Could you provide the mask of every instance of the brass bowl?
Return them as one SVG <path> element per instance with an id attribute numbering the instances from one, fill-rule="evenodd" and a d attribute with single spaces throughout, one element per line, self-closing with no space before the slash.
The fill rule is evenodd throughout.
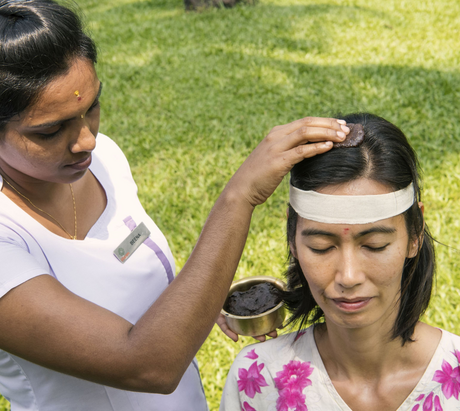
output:
<path id="1" fill-rule="evenodd" d="M 250 316 L 239 316 L 231 314 L 223 309 L 220 312 L 225 316 L 228 327 L 236 333 L 245 336 L 257 336 L 266 334 L 282 326 L 286 316 L 284 302 L 281 302 L 273 308 L 261 314 Z M 282 281 L 273 277 L 265 276 L 256 276 L 246 278 L 233 282 L 229 290 L 224 306 L 226 307 L 228 299 L 234 291 L 246 291 L 256 284 L 267 282 L 281 290 L 286 292 L 286 284 Z"/>

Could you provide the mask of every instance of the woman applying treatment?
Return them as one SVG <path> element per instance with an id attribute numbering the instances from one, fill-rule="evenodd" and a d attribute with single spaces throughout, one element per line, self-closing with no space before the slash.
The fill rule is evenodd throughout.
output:
<path id="1" fill-rule="evenodd" d="M 366 114 L 344 116 L 347 124 L 354 123 L 363 127 L 364 141 L 357 147 L 335 148 L 324 154 L 297 164 L 291 172 L 290 202 L 287 229 L 290 252 L 290 265 L 287 272 L 288 290 L 284 298 L 292 313 L 291 321 L 299 323 L 299 331 L 242 350 L 230 370 L 221 403 L 221 410 L 265 411 L 314 410 L 378 411 L 459 410 L 460 374 L 460 337 L 419 322 L 430 300 L 434 271 L 434 254 L 432 241 L 424 222 L 415 154 L 401 131 L 395 126 L 381 118 Z"/>
<path id="2" fill-rule="evenodd" d="M 81 23 L 74 12 L 50 0 L 0 0 L 0 391 L 11 403 L 12 410 L 69 411 L 75 410 L 120 411 L 206 411 L 207 405 L 194 356 L 213 327 L 228 291 L 244 246 L 253 210 L 267 199 L 295 163 L 330 149 L 333 142 L 342 141 L 348 131 L 343 121 L 308 118 L 274 128 L 231 179 L 214 206 L 191 256 L 180 273 L 175 278 L 174 261 L 165 237 L 140 204 L 127 159 L 114 141 L 99 132 L 101 83 L 95 68 L 97 55 L 94 43 L 82 30 Z"/>

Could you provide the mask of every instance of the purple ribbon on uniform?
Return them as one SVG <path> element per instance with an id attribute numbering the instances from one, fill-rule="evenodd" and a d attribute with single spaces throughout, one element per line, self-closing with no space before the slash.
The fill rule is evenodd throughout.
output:
<path id="1" fill-rule="evenodd" d="M 144 244 L 154 251 L 156 255 L 162 264 L 166 272 L 169 285 L 173 281 L 174 275 L 169 260 L 157 244 L 149 237 L 144 241 Z M 126 226 L 132 231 L 137 227 L 137 225 L 131 216 L 129 216 L 123 220 Z"/>

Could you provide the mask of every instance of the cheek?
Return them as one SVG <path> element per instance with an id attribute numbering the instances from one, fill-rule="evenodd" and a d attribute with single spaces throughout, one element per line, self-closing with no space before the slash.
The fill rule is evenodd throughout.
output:
<path id="1" fill-rule="evenodd" d="M 405 258 L 399 258 L 393 259 L 389 258 L 385 264 L 377 264 L 373 267 L 370 267 L 370 273 L 372 273 L 372 280 L 374 284 L 386 288 L 400 288 L 402 274 L 404 267 Z"/>
<path id="2" fill-rule="evenodd" d="M 332 266 L 328 263 L 323 262 L 321 263 L 315 262 L 310 259 L 300 259 L 299 263 L 302 269 L 304 276 L 307 281 L 312 292 L 319 291 L 326 288 L 334 279 L 334 274 Z"/>

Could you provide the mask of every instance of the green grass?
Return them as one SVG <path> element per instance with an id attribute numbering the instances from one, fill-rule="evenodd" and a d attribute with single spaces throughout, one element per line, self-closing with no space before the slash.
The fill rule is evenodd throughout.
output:
<path id="1" fill-rule="evenodd" d="M 369 111 L 385 117 L 402 128 L 419 154 L 425 177 L 424 197 L 426 220 L 438 241 L 458 248 L 460 231 L 460 160 L 460 129 L 458 110 L 460 91 L 459 55 L 460 3 L 455 0 L 390 0 L 383 2 L 376 0 L 261 0 L 257 5 L 185 14 L 181 0 L 79 0 L 79 4 L 100 50 L 99 75 L 104 84 L 101 130 L 119 143 L 129 158 L 144 206 L 169 239 L 179 268 L 184 264 L 194 245 L 209 211 L 226 181 L 255 145 L 274 126 L 308 115 L 329 116 L 337 112 Z M 236 278 L 262 274 L 282 276 L 286 256 L 284 225 L 287 185 L 285 181 L 271 199 L 256 210 L 249 238 Z M 433 299 L 425 319 L 429 323 L 459 334 L 460 293 L 456 286 L 460 279 L 460 258 L 456 249 L 438 246 L 438 282 Z M 236 345 L 214 329 L 198 355 L 210 410 L 217 410 L 227 371 L 233 359 L 242 346 L 253 340 L 246 338 Z"/>

